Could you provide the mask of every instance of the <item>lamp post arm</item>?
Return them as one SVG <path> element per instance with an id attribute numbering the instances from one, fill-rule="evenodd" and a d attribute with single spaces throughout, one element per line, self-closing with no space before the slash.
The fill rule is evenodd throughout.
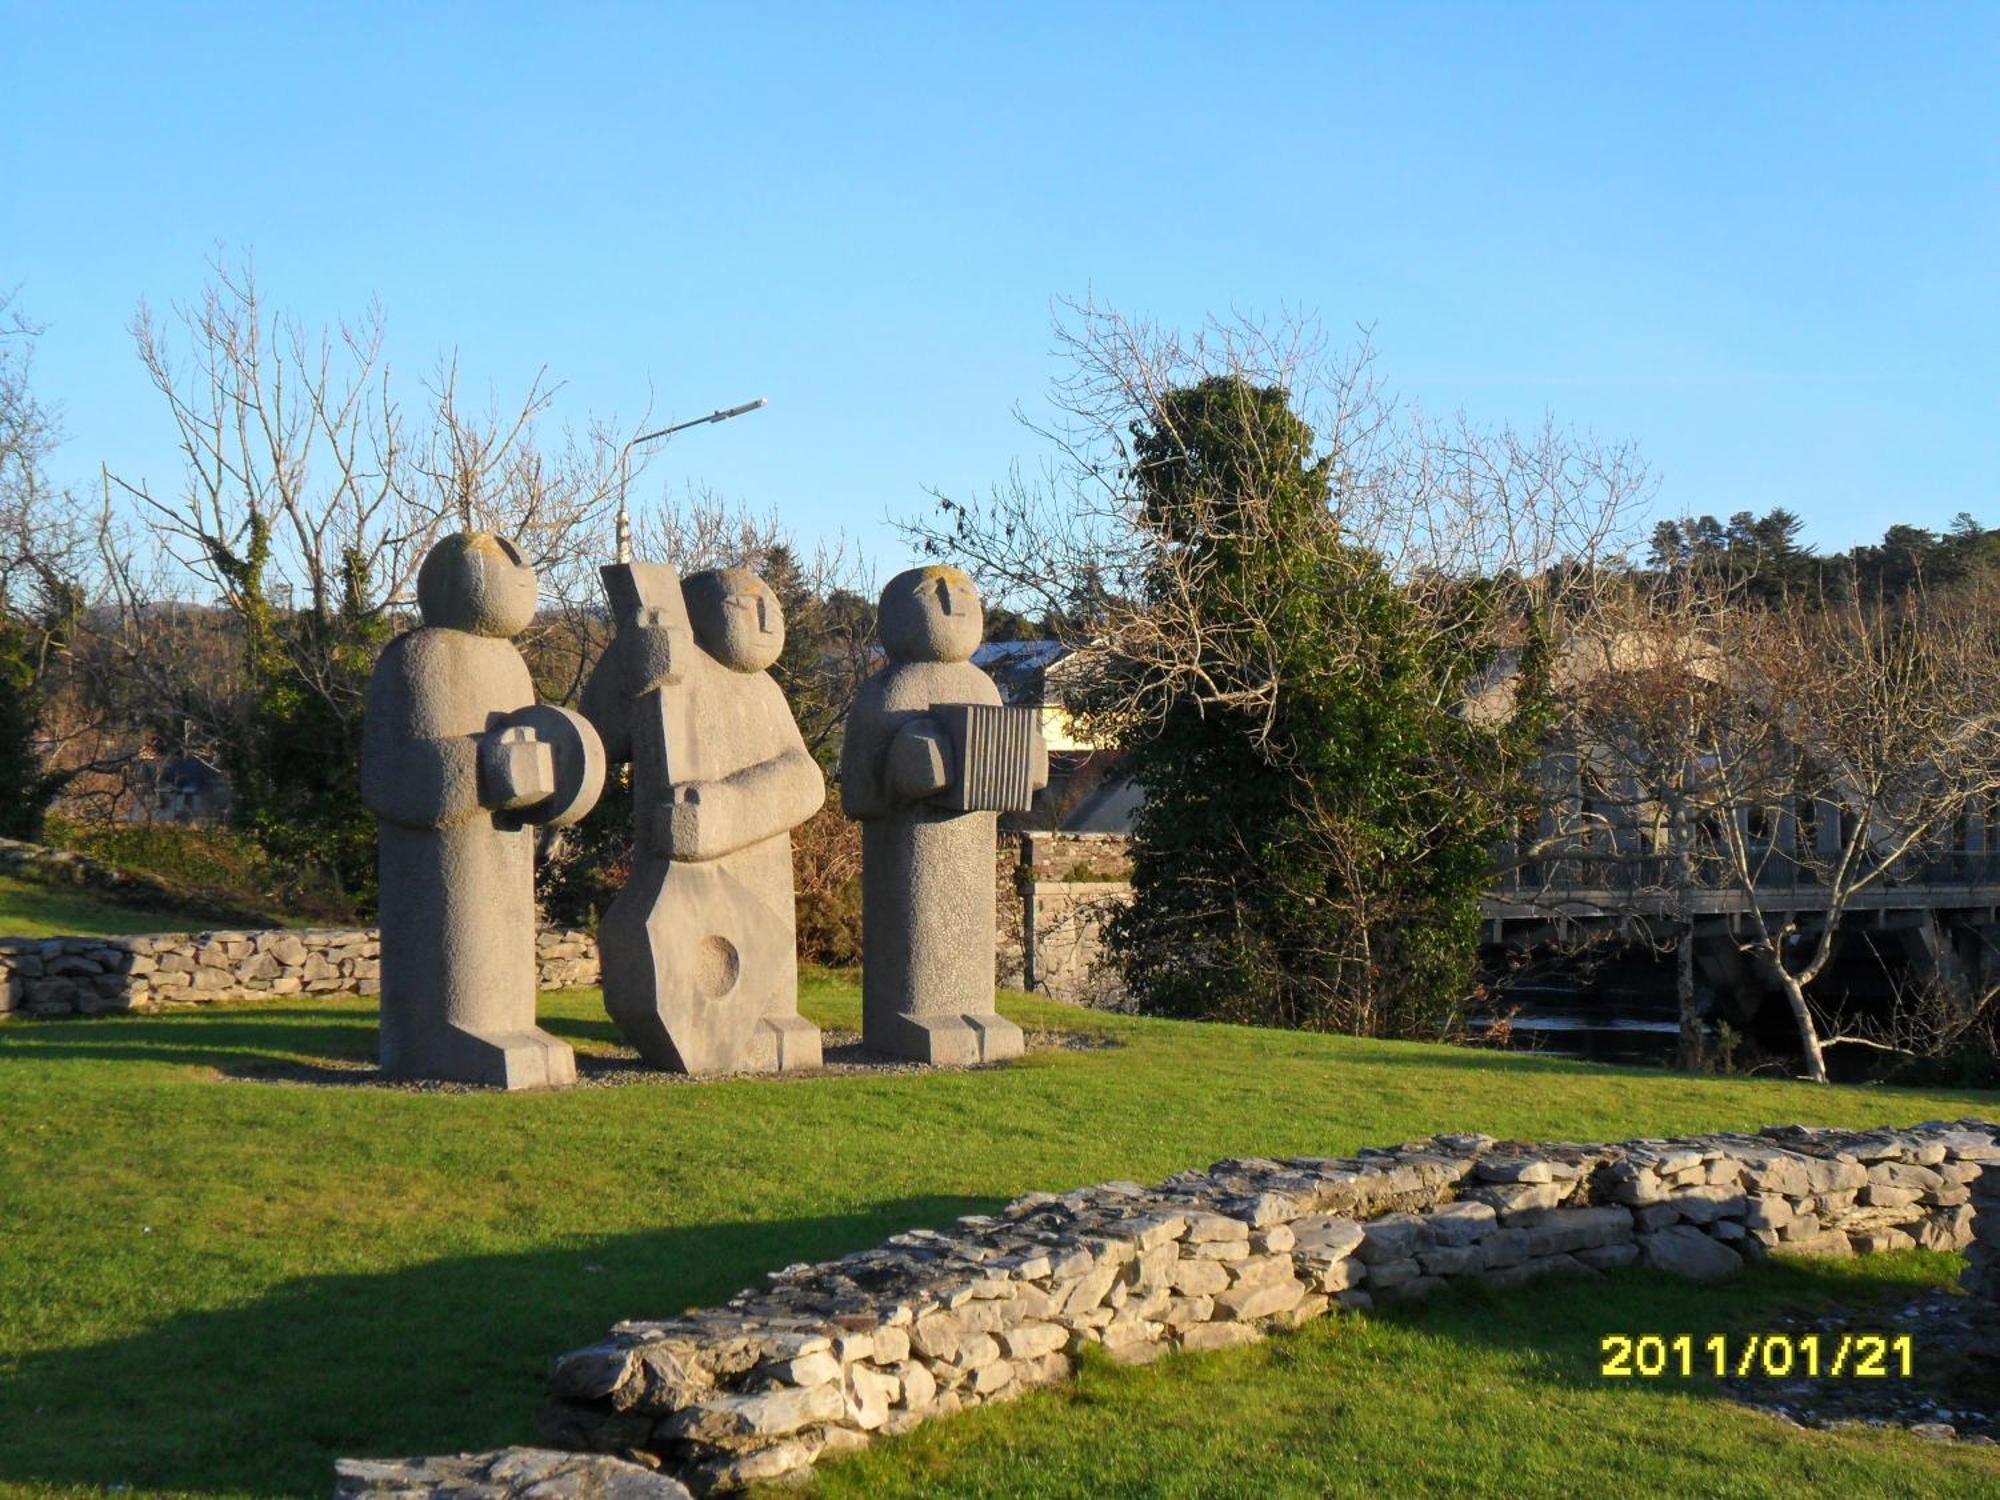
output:
<path id="1" fill-rule="evenodd" d="M 621 563 L 631 562 L 630 524 L 626 498 L 629 475 L 629 455 L 633 448 L 696 426 L 722 422 L 765 407 L 768 403 L 766 398 L 759 397 L 749 402 L 635 436 L 621 448 L 618 459 L 619 479 L 619 506 L 616 524 L 616 560 Z"/>

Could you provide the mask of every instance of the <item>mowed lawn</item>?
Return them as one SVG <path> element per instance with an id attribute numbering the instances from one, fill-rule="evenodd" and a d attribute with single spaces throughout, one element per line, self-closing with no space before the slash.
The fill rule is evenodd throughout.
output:
<path id="1" fill-rule="evenodd" d="M 1803 1121 L 1861 1126 L 2000 1113 L 2000 1096 L 1674 1077 L 1510 1055 L 1082 1014 L 1017 997 L 1003 1007 L 1026 1024 L 1077 1026 L 1116 1038 L 1118 1047 L 1042 1052 L 1002 1070 L 582 1089 L 554 1095 L 424 1094 L 275 1083 L 258 1075 L 301 1062 L 372 1054 L 372 1006 L 283 1000 L 152 1017 L 0 1025 L 0 1494 L 323 1495 L 334 1455 L 456 1451 L 529 1440 L 548 1362 L 619 1321 L 718 1300 L 770 1270 L 997 1205 L 1016 1194 L 1116 1178 L 1153 1179 L 1224 1156 L 1339 1153 L 1445 1130 L 1591 1140 Z M 1607 1381 L 1596 1374 L 1601 1333 L 1753 1331 L 1787 1307 L 1949 1281 L 1956 1258 L 1912 1253 L 1842 1266 L 1776 1266 L 1706 1293 L 1637 1273 L 1492 1297 L 1468 1294 L 1330 1325 L 1247 1350 L 1122 1371 L 1092 1364 L 1075 1386 L 933 1425 L 825 1468 L 817 1485 L 833 1494 L 1996 1494 L 2000 1459 L 1903 1435 L 1801 1433 L 1725 1402 L 1702 1383 Z M 544 998 L 547 1024 L 588 1052 L 616 1050 L 594 991 Z M 847 978 L 812 976 L 806 1009 L 824 1024 L 856 1025 L 858 1000 Z"/>
<path id="2" fill-rule="evenodd" d="M 99 936 L 208 930 L 220 924 L 189 912 L 116 903 L 100 898 L 83 888 L 48 885 L 0 875 L 0 934 L 8 937 Z"/>

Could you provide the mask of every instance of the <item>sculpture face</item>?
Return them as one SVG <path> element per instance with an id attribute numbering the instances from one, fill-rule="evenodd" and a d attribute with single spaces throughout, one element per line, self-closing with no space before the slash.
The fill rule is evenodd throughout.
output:
<path id="1" fill-rule="evenodd" d="M 906 571 L 889 581 L 880 599 L 878 626 L 882 642 L 894 660 L 916 662 L 961 662 L 969 660 L 983 639 L 983 613 L 974 583 L 964 571 L 951 566 L 931 566 Z"/>
<path id="2" fill-rule="evenodd" d="M 509 640 L 527 627 L 536 611 L 538 579 L 511 542 L 490 533 L 476 532 L 450 535 L 435 545 L 420 567 L 417 589 L 419 606 L 424 625 Z"/>
<path id="3" fill-rule="evenodd" d="M 702 648 L 731 670 L 744 673 L 762 672 L 776 663 L 784 647 L 785 630 L 781 607 L 773 590 L 760 577 L 746 569 L 720 569 L 696 574 L 688 578 L 683 588 L 693 631 Z"/>

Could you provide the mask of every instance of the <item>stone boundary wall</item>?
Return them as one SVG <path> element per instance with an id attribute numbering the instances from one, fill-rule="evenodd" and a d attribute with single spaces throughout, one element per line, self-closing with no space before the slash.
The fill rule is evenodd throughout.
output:
<path id="1" fill-rule="evenodd" d="M 0 938 L 0 1016 L 50 1017 L 139 1011 L 241 998 L 374 994 L 379 992 L 379 940 L 373 930 L 284 929 L 103 937 Z M 539 988 L 547 990 L 597 983 L 598 959 L 595 939 L 585 932 L 549 929 L 537 935 Z"/>
<path id="2" fill-rule="evenodd" d="M 1061 1001 L 1108 1009 L 1124 1007 L 1123 987 L 1105 959 L 1104 928 L 1112 914 L 1131 899 L 1129 838 L 1121 834 L 1078 834 L 1035 832 L 1022 835 L 1019 860 L 1018 915 L 1021 987 Z"/>
<path id="3" fill-rule="evenodd" d="M 1969 1295 L 1979 1299 L 1990 1312 L 2000 1316 L 2000 1161 L 1986 1165 L 1970 1185 L 1974 1214 L 1972 1242 L 1966 1247 L 1968 1266 L 1961 1283 Z"/>
<path id="4" fill-rule="evenodd" d="M 1061 1195 L 1038 1193 L 944 1231 L 916 1230 L 826 1264 L 791 1266 L 720 1308 L 618 1324 L 606 1340 L 558 1360 L 540 1426 L 555 1446 L 634 1458 L 709 1492 L 800 1473 L 820 1458 L 953 1412 L 1067 1378 L 1086 1343 L 1124 1362 L 1147 1362 L 1168 1351 L 1236 1347 L 1316 1318 L 1469 1280 L 1504 1286 L 1634 1264 L 1701 1278 L 1723 1276 L 1775 1250 L 1834 1257 L 1917 1245 L 1958 1250 L 1972 1240 L 1971 1184 L 2000 1178 L 2000 1124 L 1970 1120 L 1861 1132 L 1773 1126 L 1756 1136 L 1720 1135 L 1602 1145 L 1504 1142 L 1457 1134 L 1344 1158 L 1231 1159 L 1150 1187 L 1117 1181 Z"/>

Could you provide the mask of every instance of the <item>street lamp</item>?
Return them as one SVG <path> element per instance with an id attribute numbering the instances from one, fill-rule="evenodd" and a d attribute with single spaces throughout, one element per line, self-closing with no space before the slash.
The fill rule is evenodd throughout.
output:
<path id="1" fill-rule="evenodd" d="M 695 426 L 722 422 L 764 407 L 769 403 L 761 397 L 750 402 L 636 436 L 624 445 L 619 454 L 619 509 L 616 522 L 616 561 L 628 564 L 631 560 L 630 526 L 625 493 L 629 479 L 629 453 L 637 446 L 670 436 L 678 432 Z"/>

